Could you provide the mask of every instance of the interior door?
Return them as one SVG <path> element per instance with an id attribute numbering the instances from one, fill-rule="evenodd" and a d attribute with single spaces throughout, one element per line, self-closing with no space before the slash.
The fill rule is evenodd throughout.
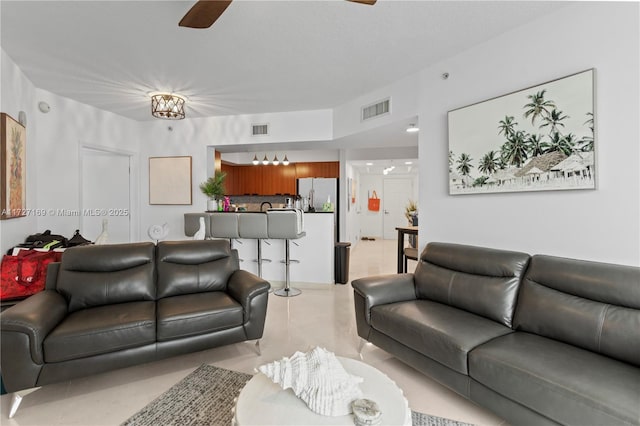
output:
<path id="1" fill-rule="evenodd" d="M 408 222 L 404 214 L 406 205 L 413 196 L 413 181 L 409 178 L 384 178 L 383 183 L 382 210 L 383 214 L 383 233 L 384 239 L 397 239 L 397 234 L 396 227 L 401 226 L 407 226 Z"/>
<path id="2" fill-rule="evenodd" d="M 80 233 L 86 238 L 94 242 L 101 233 L 103 228 L 103 221 L 107 220 L 108 243 L 121 243 L 130 242 L 130 219 L 131 215 L 130 202 L 130 155 L 87 148 L 82 148 L 82 216 Z"/>

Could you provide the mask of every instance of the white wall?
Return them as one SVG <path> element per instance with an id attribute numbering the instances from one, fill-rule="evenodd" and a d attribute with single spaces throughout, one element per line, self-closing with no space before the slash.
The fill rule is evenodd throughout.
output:
<path id="1" fill-rule="evenodd" d="M 46 101 L 52 109 L 47 114 L 37 113 L 38 131 L 38 151 L 36 160 L 29 165 L 37 170 L 37 200 L 33 206 L 49 211 L 47 215 L 38 218 L 37 227 L 39 233 L 47 228 L 70 238 L 77 228 L 82 234 L 81 217 L 62 214 L 64 210 L 79 211 L 81 207 L 80 197 L 82 181 L 80 151 L 81 146 L 89 146 L 131 154 L 134 158 L 132 170 L 133 190 L 135 194 L 139 186 L 137 161 L 140 141 L 140 123 L 78 102 L 40 89 L 36 89 L 37 101 Z M 135 241 L 138 233 L 137 224 L 139 209 L 137 202 L 131 205 L 131 229 Z M 112 190 L 106 182 L 105 191 Z M 91 240 L 97 236 L 84 235 Z"/>
<path id="2" fill-rule="evenodd" d="M 1 52 L 1 109 L 15 117 L 20 110 L 27 111 L 28 207 L 78 207 L 78 146 L 84 143 L 129 151 L 138 154 L 139 204 L 138 237 L 145 240 L 149 224 L 170 222 L 172 238 L 183 238 L 183 212 L 204 210 L 206 200 L 196 186 L 206 179 L 207 146 L 257 142 L 248 135 L 250 123 L 271 123 L 271 133 L 263 142 L 315 141 L 321 143 L 419 113 L 420 203 L 420 244 L 436 240 L 475 244 L 540 253 L 640 265 L 640 131 L 638 127 L 639 107 L 639 3 L 600 3 L 580 2 L 569 6 L 548 17 L 523 26 L 441 62 L 418 73 L 330 110 L 193 119 L 176 122 L 154 121 L 139 123 L 36 89 L 5 53 Z M 597 160 L 598 188 L 594 191 L 572 191 L 454 196 L 448 196 L 446 111 L 557 78 L 592 67 L 596 68 Z M 189 155 L 193 157 L 193 206 L 148 206 L 148 156 Z M 50 227 L 67 234 L 76 228 L 77 219 L 28 217 L 0 222 L 0 247 L 2 251 L 23 240 L 27 234 Z M 381 117 L 372 124 L 359 122 L 359 107 L 391 95 L 393 116 Z M 363 230 L 375 221 L 365 216 L 367 188 L 382 191 L 382 183 L 361 175 L 358 199 Z M 49 101 L 53 110 L 45 116 L 36 110 L 40 99 Z M 451 73 L 448 80 L 440 79 L 444 71 Z M 348 236 L 352 238 L 359 232 L 350 229 Z"/>
<path id="3" fill-rule="evenodd" d="M 33 208 L 37 199 L 37 179 L 36 168 L 30 165 L 36 161 L 38 153 L 37 127 L 36 112 L 35 90 L 33 85 L 9 57 L 5 54 L 4 50 L 0 50 L 0 110 L 8 114 L 17 121 L 19 111 L 25 111 L 27 116 L 26 135 L 26 160 L 27 164 L 26 171 L 26 180 L 27 184 L 26 197 L 27 208 Z M 27 216 L 8 220 L 0 221 L 0 253 L 5 253 L 10 247 L 24 241 L 26 235 L 32 234 L 37 225 L 37 217 L 31 214 Z"/>
<path id="4" fill-rule="evenodd" d="M 637 2 L 599 3 L 581 2 L 562 9 L 553 15 L 530 23 L 426 69 L 421 73 L 419 146 L 421 178 L 420 193 L 420 242 L 445 241 L 480 245 L 538 253 L 635 265 L 640 265 L 640 171 L 639 90 L 639 6 Z M 447 111 L 594 67 L 596 71 L 596 157 L 597 190 L 448 196 Z M 444 71 L 451 73 L 448 80 L 440 79 Z"/>
<path id="5" fill-rule="evenodd" d="M 349 187 L 350 181 L 354 181 L 355 190 L 355 194 L 356 201 L 361 195 L 357 186 L 360 179 L 360 175 L 357 170 L 348 162 L 344 162 L 345 166 L 345 175 L 347 178 L 345 184 L 346 190 L 344 199 L 345 201 L 345 221 L 343 221 L 344 237 L 344 241 L 351 242 L 354 248 L 356 246 L 361 236 L 360 231 L 360 223 L 359 219 L 361 214 L 358 203 L 351 204 L 350 190 Z"/>
<path id="6" fill-rule="evenodd" d="M 251 143 L 262 144 L 277 142 L 299 142 L 316 141 L 320 144 L 324 141 L 330 139 L 332 134 L 331 110 L 316 110 L 265 114 L 212 117 L 174 121 L 151 121 L 142 123 L 142 129 L 140 151 L 141 211 L 140 228 L 143 239 L 146 235 L 146 230 L 150 225 L 168 223 L 170 231 L 167 239 L 185 239 L 183 214 L 187 212 L 200 212 L 206 209 L 206 198 L 197 187 L 207 179 L 207 146 L 225 146 Z M 192 205 L 169 206 L 148 204 L 148 158 L 154 156 L 192 156 Z M 264 124 L 269 123 L 269 136 L 250 137 L 251 124 Z M 294 153 L 289 156 L 290 161 L 298 161 Z"/>
<path id="7" fill-rule="evenodd" d="M 415 116 L 418 106 L 419 93 L 416 89 L 419 84 L 419 73 L 404 78 L 392 84 L 366 94 L 333 109 L 333 138 L 338 139 L 342 137 L 373 129 L 380 126 Z M 374 118 L 365 122 L 361 122 L 361 108 L 385 99 L 391 97 L 391 109 L 390 114 Z"/>

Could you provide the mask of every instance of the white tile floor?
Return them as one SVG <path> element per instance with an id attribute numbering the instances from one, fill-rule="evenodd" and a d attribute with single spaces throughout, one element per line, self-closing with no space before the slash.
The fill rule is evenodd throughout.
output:
<path id="1" fill-rule="evenodd" d="M 27 396 L 13 419 L 7 418 L 10 401 L 10 395 L 2 395 L 0 403 L 0 425 L 118 425 L 203 363 L 250 373 L 259 365 L 291 354 L 297 350 L 308 350 L 317 345 L 324 347 L 341 356 L 358 358 L 358 338 L 355 326 L 352 290 L 350 285 L 332 285 L 326 289 L 304 289 L 300 296 L 288 299 L 270 295 L 265 332 L 262 342 L 262 356 L 257 356 L 251 343 L 241 343 L 93 376 L 68 382 L 46 386 Z M 479 425 L 503 425 L 503 421 L 486 410 L 477 406 L 429 379 L 375 346 L 369 345 L 363 349 L 364 361 L 384 372 L 402 388 L 412 409 L 426 413 Z M 396 240 L 360 241 L 351 251 L 351 278 L 396 272 Z M 415 263 L 409 263 L 409 270 L 414 269 Z"/>

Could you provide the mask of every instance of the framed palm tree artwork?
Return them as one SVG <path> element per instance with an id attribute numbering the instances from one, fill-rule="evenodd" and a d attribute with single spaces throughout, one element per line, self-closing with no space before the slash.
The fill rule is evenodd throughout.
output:
<path id="1" fill-rule="evenodd" d="M 0 202 L 0 220 L 16 218 L 27 215 L 26 202 L 26 134 L 25 127 L 7 114 L 0 112 L 0 173 L 1 177 Z"/>
<path id="2" fill-rule="evenodd" d="M 448 112 L 449 166 L 449 191 L 450 195 L 505 192 L 581 189 L 595 189 L 596 175 L 595 160 L 594 101 L 595 69 L 589 69 L 565 77 L 457 109 Z"/>

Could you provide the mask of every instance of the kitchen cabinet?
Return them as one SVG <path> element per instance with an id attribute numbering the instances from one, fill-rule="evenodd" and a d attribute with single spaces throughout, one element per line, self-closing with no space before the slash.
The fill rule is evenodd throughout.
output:
<path id="1" fill-rule="evenodd" d="M 310 162 L 285 165 L 235 165 L 222 163 L 222 171 L 228 175 L 225 181 L 226 193 L 230 195 L 258 194 L 256 195 L 296 194 L 296 179 L 310 177 L 339 177 L 339 162 Z"/>

